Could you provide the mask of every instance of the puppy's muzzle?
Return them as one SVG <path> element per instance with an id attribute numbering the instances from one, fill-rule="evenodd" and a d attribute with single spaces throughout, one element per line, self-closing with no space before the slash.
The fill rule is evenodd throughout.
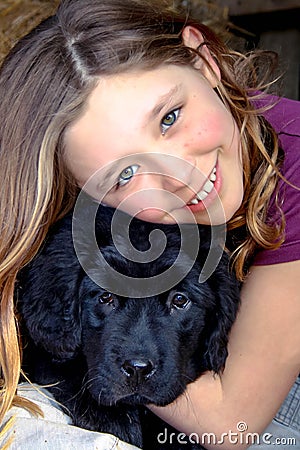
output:
<path id="1" fill-rule="evenodd" d="M 121 367 L 121 370 L 132 384 L 137 386 L 143 383 L 151 377 L 155 373 L 156 369 L 153 364 L 151 360 L 135 359 L 128 359 L 130 360 L 125 360 Z"/>

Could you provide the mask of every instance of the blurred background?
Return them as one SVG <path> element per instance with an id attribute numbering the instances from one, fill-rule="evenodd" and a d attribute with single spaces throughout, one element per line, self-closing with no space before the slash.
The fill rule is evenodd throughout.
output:
<path id="1" fill-rule="evenodd" d="M 211 26 L 229 42 L 231 46 L 238 50 L 250 50 L 257 48 L 272 50 L 278 53 L 280 65 L 279 69 L 283 75 L 281 93 L 290 98 L 300 100 L 300 0 L 174 0 L 174 4 L 190 8 L 193 14 L 203 22 Z M 43 19 L 52 13 L 57 7 L 59 0 L 0 0 L 0 62 L 15 42 Z"/>
<path id="2" fill-rule="evenodd" d="M 300 0 L 215 0 L 214 3 L 225 10 L 229 19 L 235 26 L 235 32 L 238 36 L 238 29 L 240 29 L 240 36 L 242 36 L 241 30 L 246 30 L 251 34 L 247 36 L 245 44 L 247 49 L 251 49 L 257 47 L 277 52 L 279 56 L 280 68 L 284 75 L 282 89 L 285 96 L 299 100 L 300 98 Z"/>

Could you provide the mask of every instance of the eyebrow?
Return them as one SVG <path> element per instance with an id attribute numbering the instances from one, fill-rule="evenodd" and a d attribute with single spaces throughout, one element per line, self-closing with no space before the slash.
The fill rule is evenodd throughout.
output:
<path id="1" fill-rule="evenodd" d="M 109 169 L 105 172 L 101 180 L 97 185 L 97 191 L 100 193 L 103 188 L 107 188 L 107 185 L 111 185 L 108 190 L 110 190 L 116 183 L 117 182 L 116 177 L 116 173 L 119 168 L 119 166 L 118 161 L 115 163 L 111 163 L 111 165 Z"/>
<path id="2" fill-rule="evenodd" d="M 147 116 L 147 120 L 153 121 L 161 112 L 164 108 L 170 104 L 174 96 L 178 94 L 182 87 L 182 84 L 178 84 L 172 88 L 165 94 L 159 97 L 158 101 L 153 108 L 149 113 Z"/>

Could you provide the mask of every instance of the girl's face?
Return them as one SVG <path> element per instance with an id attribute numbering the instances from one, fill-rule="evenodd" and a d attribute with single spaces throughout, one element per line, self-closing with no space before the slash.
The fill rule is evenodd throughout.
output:
<path id="1" fill-rule="evenodd" d="M 204 76 L 202 70 L 185 66 L 165 65 L 153 70 L 124 73 L 102 78 L 90 96 L 85 112 L 81 117 L 67 132 L 65 140 L 67 165 L 81 186 L 92 196 L 110 206 L 122 209 L 146 221 L 170 223 L 195 221 L 202 224 L 219 224 L 228 221 L 240 206 L 243 195 L 243 172 L 242 168 L 239 131 L 232 116 L 213 88 L 216 84 L 212 75 Z"/>

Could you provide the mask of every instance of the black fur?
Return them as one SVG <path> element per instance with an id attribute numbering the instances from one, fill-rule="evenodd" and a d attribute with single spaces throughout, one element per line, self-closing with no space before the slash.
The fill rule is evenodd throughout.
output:
<path id="1" fill-rule="evenodd" d="M 223 255 L 218 267 L 207 281 L 200 285 L 198 278 L 211 244 L 209 227 L 199 227 L 201 243 L 197 260 L 186 277 L 168 292 L 144 298 L 126 297 L 107 293 L 87 276 L 77 260 L 72 241 L 72 215 L 70 214 L 54 226 L 38 256 L 20 273 L 17 293 L 18 297 L 17 308 L 23 321 L 24 359 L 23 370 L 38 384 L 59 383 L 49 389 L 57 400 L 65 406 L 76 425 L 88 429 L 112 433 L 124 440 L 145 449 L 179 449 L 183 446 L 173 437 L 173 443 L 161 444 L 157 441 L 157 435 L 167 429 L 168 433 L 176 431 L 150 413 L 145 406 L 150 403 L 158 405 L 167 405 L 183 393 L 187 384 L 197 378 L 204 370 L 223 371 L 227 354 L 227 339 L 239 305 L 239 285 L 229 272 L 227 255 Z M 131 223 L 131 239 L 137 248 L 145 251 L 150 231 L 159 227 L 168 238 L 168 245 L 163 255 L 154 263 L 142 264 L 128 261 L 116 251 L 110 235 L 110 223 L 113 212 L 110 208 L 100 207 L 97 217 L 96 228 L 97 237 L 102 253 L 113 268 L 129 276 L 146 277 L 152 276 L 172 265 L 178 253 L 180 237 L 176 226 L 166 226 L 150 224 L 134 219 Z M 83 255 L 91 271 L 104 272 L 97 254 L 89 248 L 89 240 L 83 239 Z M 184 255 L 178 268 L 179 273 L 185 264 L 190 264 L 190 255 Z M 183 445 L 185 449 L 201 448 L 198 444 Z M 122 227 L 121 227 L 116 238 L 122 246 Z"/>

